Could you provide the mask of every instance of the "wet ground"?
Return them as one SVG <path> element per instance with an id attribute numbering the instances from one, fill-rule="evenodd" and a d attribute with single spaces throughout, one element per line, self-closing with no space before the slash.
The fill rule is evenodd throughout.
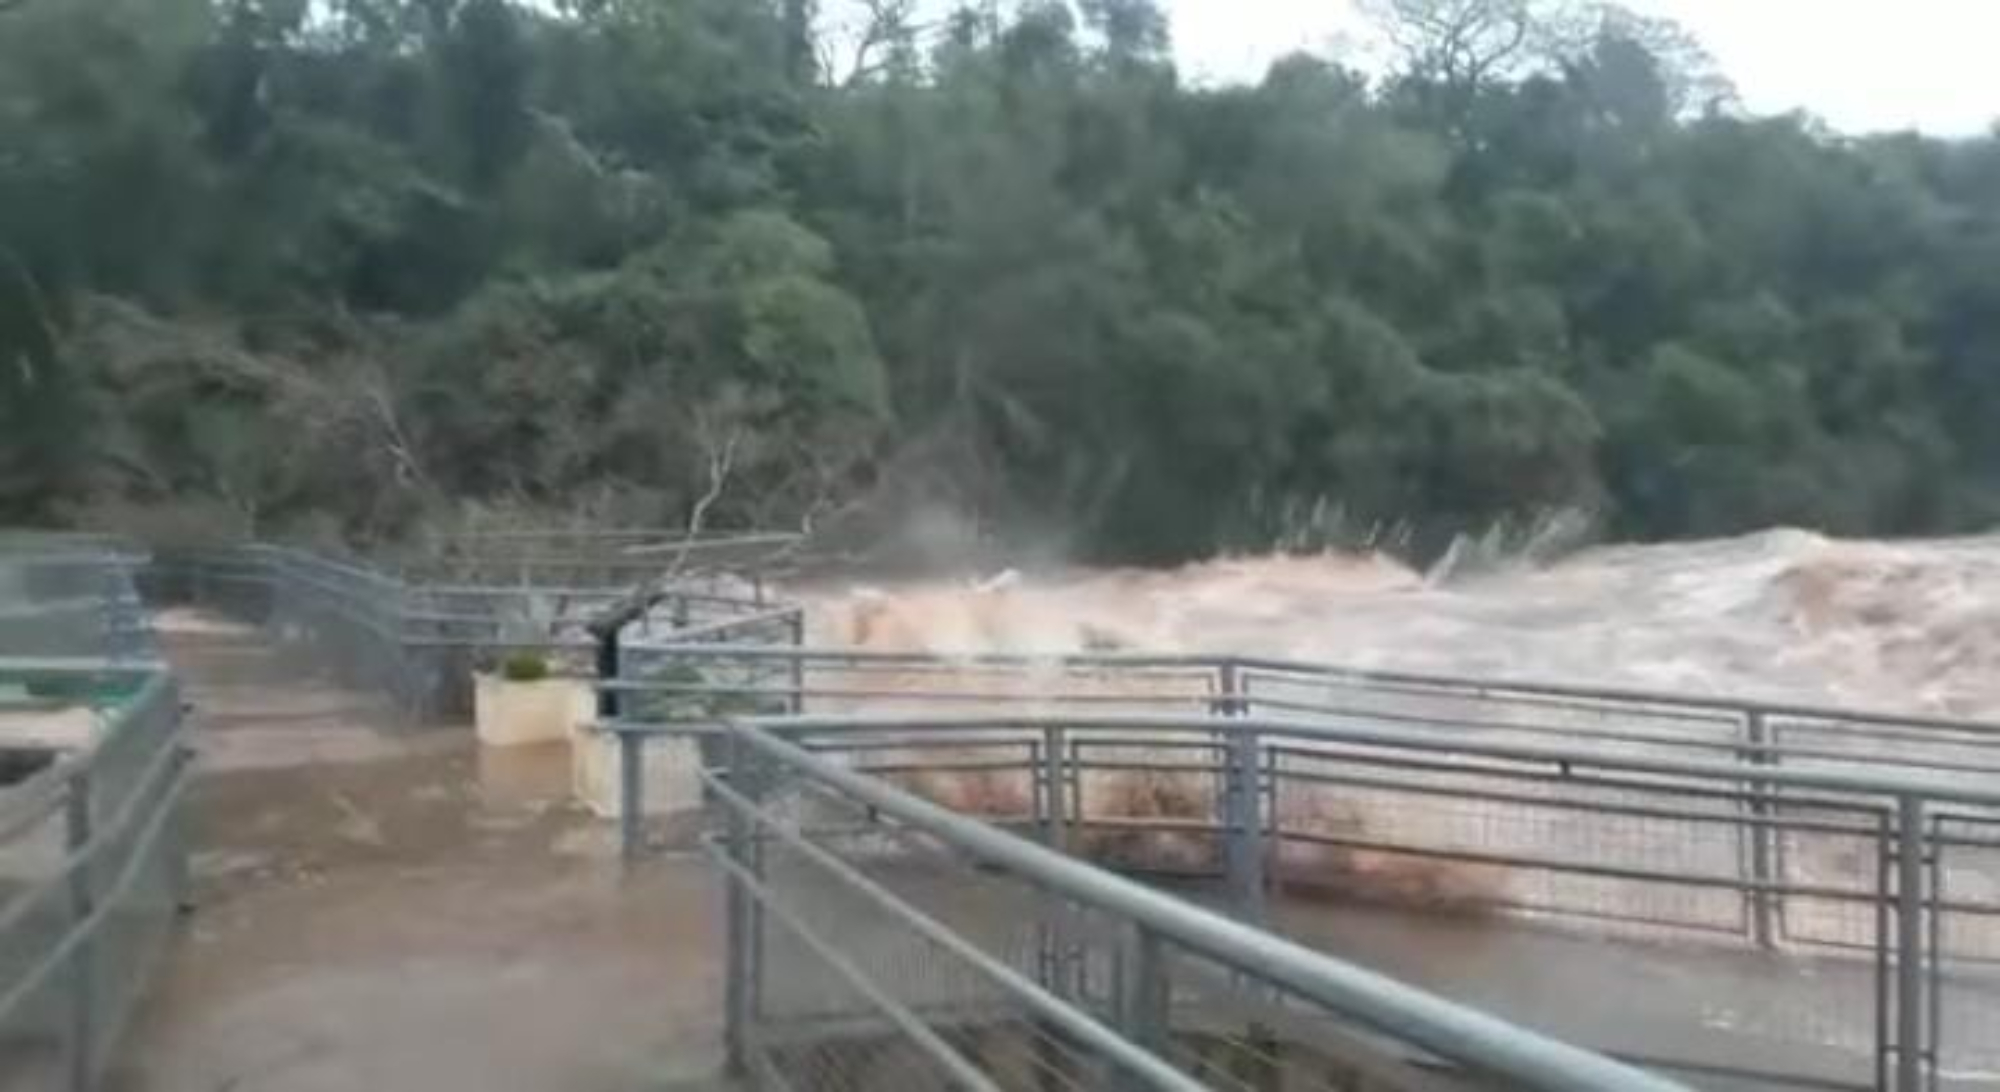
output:
<path id="1" fill-rule="evenodd" d="M 386 709 L 276 661 L 257 634 L 210 619 L 168 616 L 163 635 L 192 705 L 203 769 L 195 791 L 197 910 L 143 1011 L 111 1084 L 119 1092 L 355 1092 L 415 1088 L 436 1092 L 659 1089 L 708 1074 L 717 1062 L 721 994 L 715 893 L 709 872 L 690 856 L 673 856 L 626 877 L 615 860 L 611 829 L 567 803 L 567 761 L 560 749 L 483 759 L 468 728 L 392 729 Z"/>

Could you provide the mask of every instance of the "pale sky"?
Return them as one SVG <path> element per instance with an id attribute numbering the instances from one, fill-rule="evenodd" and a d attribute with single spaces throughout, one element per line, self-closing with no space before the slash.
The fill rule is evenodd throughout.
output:
<path id="1" fill-rule="evenodd" d="M 1706 44 L 1751 109 L 1764 114 L 1804 107 L 1842 131 L 1857 132 L 1910 128 L 1951 136 L 1982 132 L 2000 116 L 2000 0 L 1623 0 L 1634 11 L 1676 19 Z M 1174 19 L 1177 53 L 1189 74 L 1212 78 L 1256 78 L 1271 58 L 1302 46 L 1322 53 L 1346 36 L 1351 43 L 1360 25 L 1349 0 L 1163 0 Z"/>

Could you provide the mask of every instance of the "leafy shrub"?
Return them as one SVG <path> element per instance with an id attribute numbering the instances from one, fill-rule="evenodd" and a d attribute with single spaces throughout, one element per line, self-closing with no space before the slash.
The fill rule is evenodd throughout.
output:
<path id="1" fill-rule="evenodd" d="M 545 681 L 551 676 L 550 665 L 544 656 L 532 653 L 515 653 L 502 660 L 501 675 L 507 682 L 528 683 Z"/>

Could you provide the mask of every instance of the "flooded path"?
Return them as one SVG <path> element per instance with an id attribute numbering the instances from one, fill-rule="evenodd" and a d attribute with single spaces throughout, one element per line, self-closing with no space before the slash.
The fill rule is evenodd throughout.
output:
<path id="1" fill-rule="evenodd" d="M 374 702 L 316 681 L 274 659 L 259 633 L 203 617 L 169 614 L 162 634 L 192 703 L 203 772 L 195 786 L 197 910 L 150 999 L 111 1086 L 119 1092 L 355 1092 L 407 1088 L 460 1092 L 632 1089 L 708 1072 L 715 1064 L 722 995 L 709 872 L 693 862 L 620 879 L 609 830 L 567 803 L 567 757 L 548 753 L 483 764 L 469 730 L 445 728 L 390 734 Z"/>

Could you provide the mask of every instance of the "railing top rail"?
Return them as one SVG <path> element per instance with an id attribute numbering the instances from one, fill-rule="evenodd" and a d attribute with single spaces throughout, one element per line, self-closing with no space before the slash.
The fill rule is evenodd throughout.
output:
<path id="1" fill-rule="evenodd" d="M 728 723 L 793 735 L 817 733 L 924 731 L 1038 730 L 1137 732 L 1149 731 L 1251 733 L 1394 750 L 1450 753 L 1454 755 L 1740 784 L 1751 774 L 1740 763 L 1625 755 L 1567 747 L 1497 741 L 1428 731 L 1393 731 L 1276 719 L 1193 715 L 1080 713 L 1058 714 L 1025 713 L 1016 715 L 928 715 L 906 714 L 874 716 L 814 715 L 738 719 Z M 1957 782 L 1912 775 L 1761 766 L 1754 768 L 1754 779 L 1771 788 L 1811 789 L 1848 795 L 1904 797 L 2000 809 L 2000 791 L 1982 791 Z M 620 722 L 614 729 L 645 734 L 654 726 Z"/>
<path id="2" fill-rule="evenodd" d="M 1223 658 L 1241 668 L 1277 672 L 1314 674 L 1358 681 L 1462 690 L 1501 696 L 1512 694 L 1561 697 L 1611 704 L 1690 708 L 1742 714 L 1751 713 L 1794 719 L 1931 728 L 2000 734 L 2000 723 L 1942 716 L 1834 706 L 1722 694 L 1675 693 L 1635 688 L 1594 686 L 1503 677 L 1473 677 L 1316 664 L 1256 657 L 1231 656 Z"/>
<path id="3" fill-rule="evenodd" d="M 131 657 L 0 656 L 0 678 L 25 675 L 86 676 L 120 675 L 149 676 L 167 672 L 167 665 L 163 660 Z"/>
<path id="4" fill-rule="evenodd" d="M 132 675 L 145 677 L 138 689 L 102 714 L 103 719 L 89 747 L 63 756 L 16 787 L 0 810 L 0 831 L 16 833 L 51 813 L 62 804 L 58 787 L 94 769 L 103 749 L 136 727 L 145 714 L 156 708 L 158 703 L 175 700 L 173 677 L 162 667 L 136 668 L 129 663 L 94 662 L 92 667 L 70 666 L 36 674 Z M 0 659 L 0 674 L 23 661 Z M 0 844 L 8 838 L 0 835 Z"/>
<path id="5" fill-rule="evenodd" d="M 1224 654 L 1095 653 L 973 653 L 964 655 L 783 645 L 687 644 L 674 646 L 677 653 L 718 658 L 809 660 L 833 663 L 959 666 L 1031 666 L 1095 668 L 1133 668 L 1240 669 L 1310 676 L 1327 681 L 1415 686 L 1495 697 L 1511 695 L 1556 697 L 1612 705 L 1689 710 L 1865 725 L 1921 728 L 2000 736 L 2000 722 L 1818 705 L 1739 696 L 1690 694 L 1500 678 L 1485 678 L 1387 670 Z"/>
<path id="6" fill-rule="evenodd" d="M 620 552 L 630 556 L 642 556 L 662 554 L 671 555 L 685 549 L 699 551 L 732 548 L 791 545 L 803 541 L 803 536 L 794 532 L 767 532 L 729 535 L 676 541 L 670 537 L 666 540 L 628 548 Z"/>
<path id="7" fill-rule="evenodd" d="M 0 552 L 21 548 L 39 549 L 52 547 L 75 546 L 94 548 L 110 548 L 129 551 L 141 550 L 138 544 L 127 538 L 107 533 L 6 528 L 0 530 Z"/>
<path id="8" fill-rule="evenodd" d="M 1682 1085 L 1537 1034 L 1214 913 L 946 809 L 796 747 L 757 722 L 735 722 L 733 732 L 773 760 L 975 856 L 1073 900 L 1127 920 L 1217 962 L 1273 982 L 1355 1022 L 1477 1071 L 1545 1092 L 1686 1092 Z"/>
<path id="9" fill-rule="evenodd" d="M 594 585 L 521 584 L 517 583 L 457 584 L 424 583 L 413 585 L 410 590 L 415 594 L 437 597 L 476 599 L 482 598 L 515 599 L 525 594 L 556 598 L 567 598 L 583 600 L 612 600 L 630 593 L 629 581 Z M 671 598 L 700 603 L 767 606 L 769 602 L 759 603 L 748 596 L 729 596 L 710 591 L 696 591 L 676 586 L 671 589 Z"/>
<path id="10" fill-rule="evenodd" d="M 672 555 L 677 549 L 641 552 L 636 548 L 594 554 L 479 554 L 413 557 L 400 559 L 400 569 L 405 572 L 420 574 L 466 567 L 489 567 L 497 569 L 599 569 L 623 572 L 649 572 L 662 567 L 660 555 Z M 696 564 L 688 567 L 685 572 L 695 575 L 710 574 L 727 569 Z M 692 554 L 711 549 L 698 543 L 688 548 Z"/>
<path id="11" fill-rule="evenodd" d="M 284 563 L 335 572 L 364 581 L 387 587 L 401 587 L 402 581 L 395 575 L 367 564 L 331 556 L 308 548 L 259 542 L 246 544 L 244 549 L 272 557 Z"/>
<path id="12" fill-rule="evenodd" d="M 669 645 L 676 652 L 722 659 L 812 660 L 839 663 L 898 665 L 912 664 L 947 668 L 992 666 L 1110 668 L 1179 668 L 1191 670 L 1212 670 L 1227 661 L 1223 658 L 1188 654 L 1066 653 L 1043 654 L 991 652 L 956 654 L 785 645 L 725 643 Z"/>
<path id="13" fill-rule="evenodd" d="M 559 529 L 559 528 L 456 532 L 432 536 L 424 541 L 432 546 L 467 542 L 514 541 L 600 541 L 633 540 L 678 542 L 791 541 L 804 537 L 798 532 L 779 532 L 736 530 L 708 530 L 689 533 L 686 529 L 661 528 Z"/>
<path id="14" fill-rule="evenodd" d="M 681 643 L 679 639 L 683 634 L 689 641 L 699 641 L 701 637 L 780 622 L 791 623 L 803 618 L 803 607 L 778 607 L 764 609 L 754 613 L 714 620 L 665 632 L 647 640 L 630 640 L 622 642 L 622 647 L 634 652 L 660 651 L 664 652 L 677 650 Z"/>
<path id="15" fill-rule="evenodd" d="M 32 567 L 43 569 L 63 568 L 70 569 L 95 567 L 108 569 L 141 566 L 150 560 L 150 554 L 141 549 L 113 545 L 85 548 L 50 545 L 37 548 L 18 546 L 0 546 L 0 563 L 13 568 Z"/>

